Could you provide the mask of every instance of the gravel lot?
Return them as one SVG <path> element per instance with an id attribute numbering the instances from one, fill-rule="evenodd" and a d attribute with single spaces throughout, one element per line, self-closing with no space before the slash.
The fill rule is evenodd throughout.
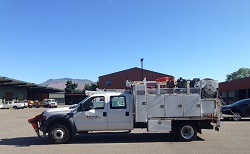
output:
<path id="1" fill-rule="evenodd" d="M 69 144 L 53 145 L 49 145 L 47 141 L 47 137 L 37 137 L 35 132 L 30 124 L 28 124 L 27 119 L 41 113 L 45 108 L 34 108 L 28 109 L 22 109 L 16 110 L 12 109 L 4 110 L 0 110 L 0 154 L 5 153 L 80 153 L 162 153 L 172 153 L 170 154 L 179 153 L 212 153 L 226 153 L 224 154 L 233 153 L 244 153 L 249 154 L 250 150 L 250 119 L 245 119 L 239 122 L 227 121 L 222 121 L 220 132 L 218 132 L 211 130 L 203 130 L 203 134 L 198 134 L 197 140 L 190 142 L 179 142 L 169 134 L 157 133 L 148 133 L 143 129 L 139 129 L 133 130 L 130 134 L 121 132 L 110 133 L 94 133 L 83 135 L 77 135 L 75 140 Z"/>

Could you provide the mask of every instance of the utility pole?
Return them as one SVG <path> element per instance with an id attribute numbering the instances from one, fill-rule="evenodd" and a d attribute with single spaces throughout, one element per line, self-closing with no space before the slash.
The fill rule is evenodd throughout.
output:
<path id="1" fill-rule="evenodd" d="M 143 80 L 143 60 L 145 59 L 141 58 L 140 62 L 141 60 L 141 64 L 142 76 L 142 82 Z"/>

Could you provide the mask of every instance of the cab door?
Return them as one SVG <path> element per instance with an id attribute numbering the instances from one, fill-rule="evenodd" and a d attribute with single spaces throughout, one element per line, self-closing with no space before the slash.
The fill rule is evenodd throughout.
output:
<path id="1" fill-rule="evenodd" d="M 79 131 L 90 131 L 107 130 L 107 98 L 106 98 L 103 96 L 94 96 L 96 97 L 91 97 L 82 104 L 82 107 L 81 105 L 83 111 L 75 113 L 75 124 L 78 132 Z"/>
<path id="2" fill-rule="evenodd" d="M 131 130 L 133 126 L 133 118 L 131 106 L 130 101 L 131 103 L 131 97 L 130 97 L 123 95 L 120 95 L 116 96 L 110 96 L 109 106 L 108 111 L 108 130 Z"/>

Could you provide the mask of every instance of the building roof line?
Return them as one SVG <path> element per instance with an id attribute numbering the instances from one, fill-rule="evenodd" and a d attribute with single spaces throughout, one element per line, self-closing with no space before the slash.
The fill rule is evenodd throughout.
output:
<path id="1" fill-rule="evenodd" d="M 142 69 L 137 67 L 133 67 L 133 68 L 128 69 L 116 72 L 104 75 L 100 76 L 99 77 L 99 78 L 102 77 L 115 74 L 118 73 L 119 73 L 130 70 L 134 69 L 138 69 L 142 70 Z M 165 74 L 153 71 L 149 70 L 143 68 L 144 71 L 148 71 L 154 73 L 161 74 L 162 75 L 174 77 L 171 75 Z"/>
<path id="2" fill-rule="evenodd" d="M 235 80 L 221 82 L 219 83 L 228 83 L 237 81 L 250 78 L 250 77 L 245 77 L 246 78 L 233 79 Z"/>
<path id="3" fill-rule="evenodd" d="M 59 92 L 64 92 L 64 90 L 50 87 L 44 86 L 42 86 L 38 84 L 27 82 L 19 80 L 14 79 L 7 77 L 0 76 L 0 87 L 8 87 L 8 86 L 16 88 L 26 88 L 27 90 L 29 89 L 33 89 L 40 88 L 45 89 L 43 90 L 50 92 L 48 91 Z"/>

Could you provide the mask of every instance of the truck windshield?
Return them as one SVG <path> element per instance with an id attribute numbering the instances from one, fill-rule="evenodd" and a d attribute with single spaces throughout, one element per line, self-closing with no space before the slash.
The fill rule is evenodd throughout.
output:
<path id="1" fill-rule="evenodd" d="M 81 103 L 82 103 L 89 99 L 90 96 L 87 97 L 81 101 L 77 104 L 71 105 L 70 108 L 71 109 L 79 107 Z"/>

